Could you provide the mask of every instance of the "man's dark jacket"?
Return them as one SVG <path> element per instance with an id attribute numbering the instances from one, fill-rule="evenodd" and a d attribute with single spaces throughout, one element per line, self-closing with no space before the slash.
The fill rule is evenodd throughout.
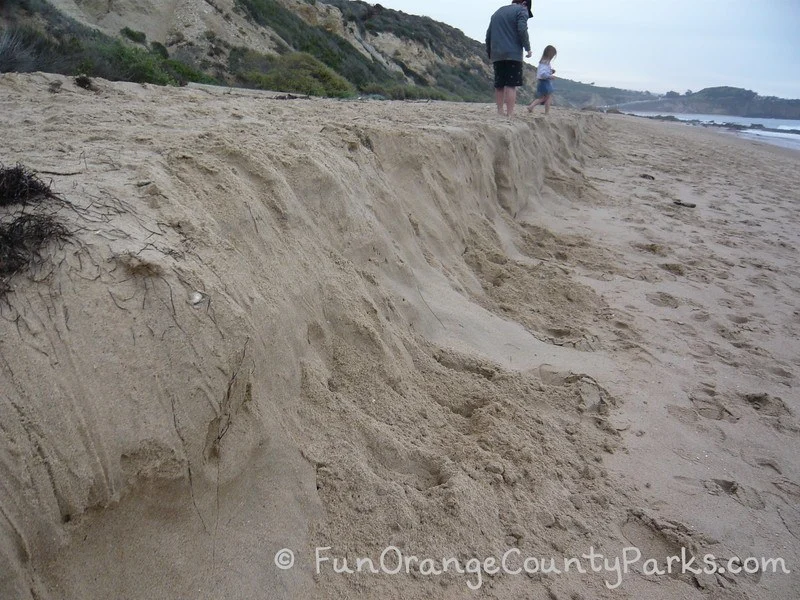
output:
<path id="1" fill-rule="evenodd" d="M 524 4 L 511 4 L 502 7 L 493 14 L 486 35 L 486 42 L 487 52 L 492 62 L 511 60 L 522 62 L 523 58 L 523 50 L 530 52 L 531 48 L 529 39 L 527 23 L 529 16 L 528 10 Z"/>

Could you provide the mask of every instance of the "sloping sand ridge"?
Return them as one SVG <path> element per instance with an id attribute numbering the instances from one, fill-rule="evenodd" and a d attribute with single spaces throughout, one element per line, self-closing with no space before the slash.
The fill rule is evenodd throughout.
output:
<path id="1" fill-rule="evenodd" d="M 50 262 L 11 282 L 15 288 L 0 301 L 0 598 L 395 598 L 534 597 L 579 598 L 790 598 L 797 576 L 628 576 L 616 591 L 603 586 L 614 574 L 484 575 L 479 592 L 468 590 L 469 574 L 356 574 L 314 573 L 314 548 L 330 547 L 329 556 L 376 558 L 390 545 L 421 558 L 485 558 L 518 548 L 523 556 L 580 556 L 592 547 L 613 557 L 632 544 L 655 558 L 679 552 L 781 556 L 797 565 L 797 396 L 797 206 L 787 194 L 797 186 L 797 157 L 721 136 L 658 124 L 563 111 L 545 119 L 497 120 L 488 106 L 272 99 L 270 94 L 215 88 L 168 89 L 98 81 L 98 93 L 77 88 L 70 79 L 40 74 L 1 78 L 3 164 L 22 163 L 53 179 L 53 189 L 71 205 L 58 211 L 73 239 L 49 246 Z M 282 547 L 295 550 L 295 568 L 282 572 L 272 559 Z M 702 200 L 694 213 L 671 203 L 673 199 Z M 742 186 L 767 169 L 768 175 L 750 191 Z M 726 167 L 749 151 L 751 155 L 731 174 Z M 63 81 L 59 94 L 47 91 L 53 80 Z"/>

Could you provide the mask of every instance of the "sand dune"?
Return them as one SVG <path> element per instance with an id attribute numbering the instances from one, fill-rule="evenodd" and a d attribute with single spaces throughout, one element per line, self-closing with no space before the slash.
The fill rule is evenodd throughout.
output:
<path id="1" fill-rule="evenodd" d="M 632 118 L 562 111 L 507 121 L 486 105 L 276 99 L 279 95 L 201 86 L 177 89 L 100 81 L 92 93 L 57 75 L 0 76 L 2 162 L 36 169 L 66 203 L 51 208 L 74 235 L 48 247 L 48 261 L 13 279 L 0 304 L 0 598 L 465 598 L 795 598 L 796 574 L 648 576 L 640 568 L 611 591 L 614 574 L 484 574 L 479 592 L 468 590 L 475 574 L 335 574 L 329 564 L 314 573 L 315 548 L 341 558 L 376 557 L 388 546 L 431 559 L 501 556 L 510 549 L 535 557 L 578 557 L 593 547 L 611 557 L 632 546 L 660 560 L 685 548 L 697 555 L 783 557 L 792 570 L 798 563 L 800 467 L 797 460 L 798 290 L 798 155 L 717 133 Z M 272 559 L 283 547 L 295 550 L 295 568 L 279 570 Z"/>

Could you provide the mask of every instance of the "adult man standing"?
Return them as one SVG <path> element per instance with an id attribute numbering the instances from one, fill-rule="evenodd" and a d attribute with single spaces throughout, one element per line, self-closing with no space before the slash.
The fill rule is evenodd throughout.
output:
<path id="1" fill-rule="evenodd" d="M 512 4 L 500 8 L 492 16 L 486 35 L 487 52 L 493 64 L 495 93 L 498 114 L 512 117 L 516 103 L 516 88 L 523 85 L 523 48 L 529 59 L 532 55 L 527 26 L 527 20 L 532 17 L 532 0 L 512 0 Z"/>

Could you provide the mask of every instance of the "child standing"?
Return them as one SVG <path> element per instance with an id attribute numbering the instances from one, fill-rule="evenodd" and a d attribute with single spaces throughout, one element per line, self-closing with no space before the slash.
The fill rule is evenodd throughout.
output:
<path id="1" fill-rule="evenodd" d="M 536 98 L 527 108 L 529 112 L 532 112 L 535 106 L 542 104 L 545 106 L 545 114 L 548 114 L 552 100 L 554 88 L 552 80 L 555 76 L 555 71 L 551 66 L 551 62 L 555 57 L 557 53 L 554 46 L 548 45 L 544 50 L 543 54 L 539 63 L 537 73 L 537 83 Z"/>

